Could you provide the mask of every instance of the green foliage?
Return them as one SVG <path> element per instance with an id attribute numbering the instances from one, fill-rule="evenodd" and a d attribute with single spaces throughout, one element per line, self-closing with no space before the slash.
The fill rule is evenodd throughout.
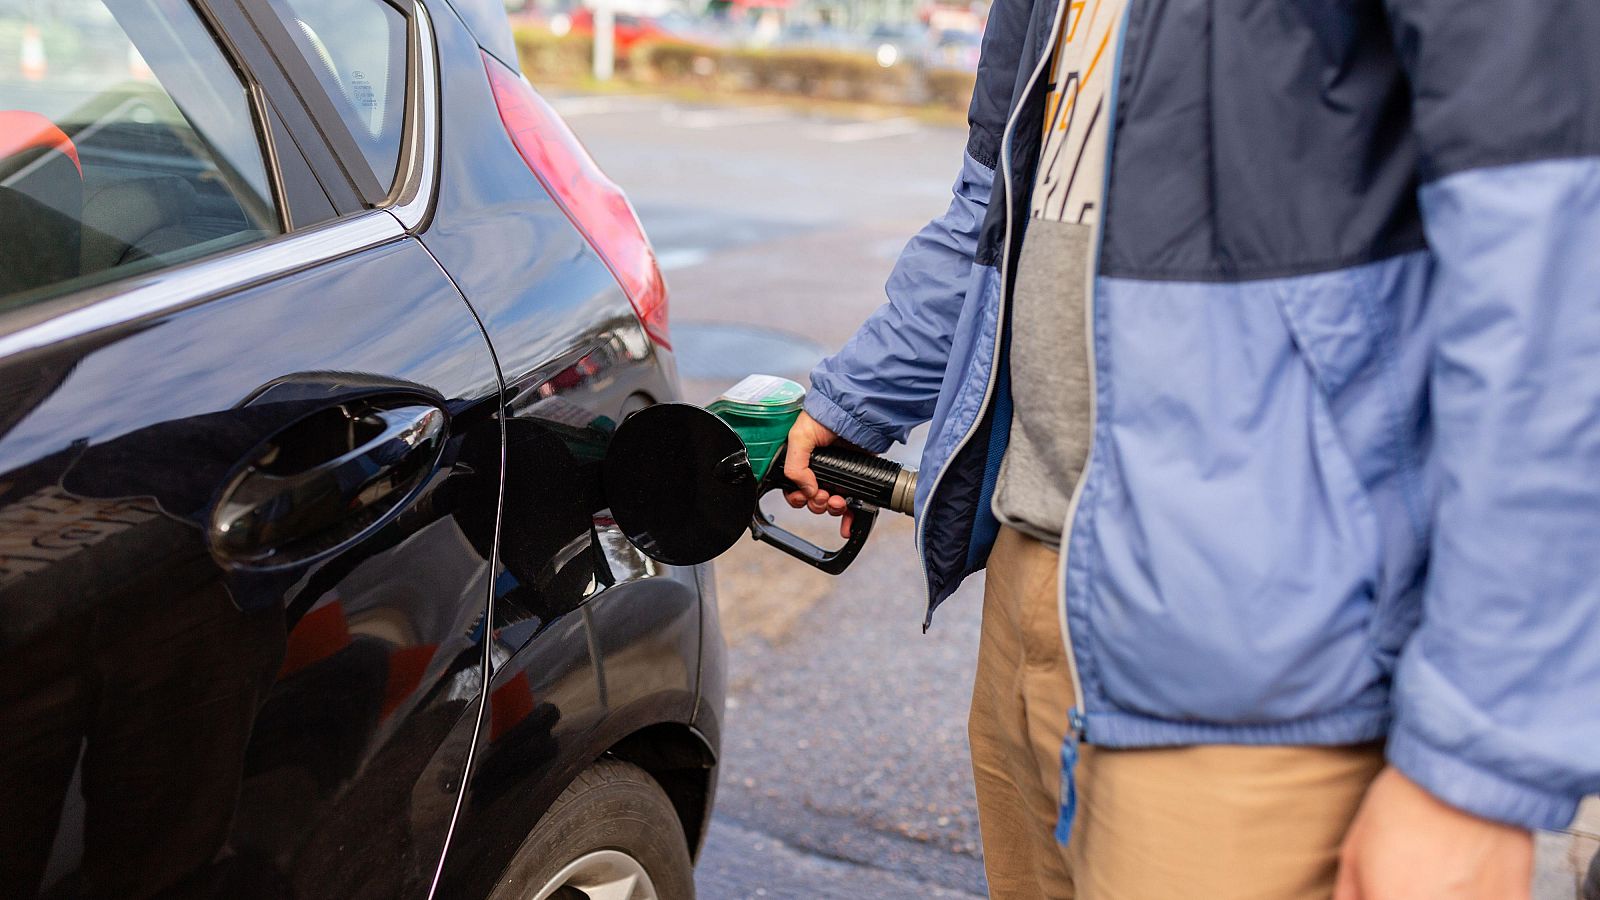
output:
<path id="1" fill-rule="evenodd" d="M 529 80 L 536 84 L 571 81 L 585 76 L 592 71 L 593 40 L 589 37 L 574 35 L 558 37 L 543 29 L 521 28 L 514 33 L 522 67 Z"/>
<path id="2" fill-rule="evenodd" d="M 724 56 L 724 68 L 736 88 L 795 95 L 816 99 L 887 103 L 909 102 L 912 72 L 909 66 L 881 67 L 869 54 L 828 50 L 758 50 L 745 49 L 731 51 Z"/>
<path id="3" fill-rule="evenodd" d="M 718 48 L 676 40 L 647 40 L 633 46 L 630 56 L 633 74 L 641 80 L 656 82 L 692 82 L 707 86 L 713 85 L 722 63 L 724 52 Z"/>

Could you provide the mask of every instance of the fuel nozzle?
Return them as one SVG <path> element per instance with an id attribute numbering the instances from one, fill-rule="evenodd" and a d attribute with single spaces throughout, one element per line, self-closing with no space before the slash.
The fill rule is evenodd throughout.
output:
<path id="1" fill-rule="evenodd" d="M 814 450 L 809 464 L 821 488 L 844 498 L 854 514 L 850 534 L 843 547 L 828 551 L 784 529 L 758 507 L 760 498 L 770 491 L 792 491 L 797 487 L 782 474 L 787 434 L 802 410 L 805 388 L 789 379 L 753 374 L 702 409 L 688 404 L 659 404 L 636 412 L 617 427 L 601 473 L 613 517 L 633 544 L 652 558 L 671 564 L 688 565 L 706 561 L 727 550 L 746 529 L 755 538 L 832 575 L 844 571 L 864 546 L 881 508 L 912 515 L 917 471 L 863 451 L 834 446 Z"/>
<path id="2" fill-rule="evenodd" d="M 731 426 L 746 447 L 756 476 L 768 479 L 774 489 L 792 490 L 795 486 L 782 477 L 786 437 L 803 408 L 804 386 L 786 378 L 752 374 L 731 388 L 705 408 Z M 827 447 L 814 450 L 809 464 L 821 487 L 830 493 L 911 515 L 917 470 L 865 452 L 841 447 Z"/>
<path id="3" fill-rule="evenodd" d="M 843 448 L 826 447 L 813 450 L 810 465 L 821 486 L 830 492 L 906 515 L 912 515 L 918 470 L 867 453 Z M 781 460 L 777 468 L 782 469 Z"/>

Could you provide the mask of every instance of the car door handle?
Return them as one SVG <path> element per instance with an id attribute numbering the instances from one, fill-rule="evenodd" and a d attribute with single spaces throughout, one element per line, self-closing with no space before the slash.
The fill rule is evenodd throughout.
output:
<path id="1" fill-rule="evenodd" d="M 404 402 L 343 404 L 303 418 L 268 441 L 229 482 L 214 508 L 210 528 L 213 551 L 235 561 L 273 564 L 299 560 L 335 547 L 377 524 L 424 480 L 440 458 L 447 430 L 447 414 L 437 406 L 408 399 Z"/>

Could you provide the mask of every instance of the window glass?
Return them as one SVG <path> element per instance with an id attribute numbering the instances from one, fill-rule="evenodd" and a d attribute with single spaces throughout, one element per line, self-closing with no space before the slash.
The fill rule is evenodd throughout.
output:
<path id="1" fill-rule="evenodd" d="M 403 14 L 382 0 L 270 0 L 350 130 L 379 184 L 386 190 L 393 182 L 398 165 L 404 125 L 407 57 L 407 20 Z"/>
<path id="2" fill-rule="evenodd" d="M 0 248 L 0 310 L 95 283 L 162 267 L 279 232 L 259 136 L 244 84 L 191 7 L 180 0 L 31 0 L 25 3 L 0 3 Z"/>

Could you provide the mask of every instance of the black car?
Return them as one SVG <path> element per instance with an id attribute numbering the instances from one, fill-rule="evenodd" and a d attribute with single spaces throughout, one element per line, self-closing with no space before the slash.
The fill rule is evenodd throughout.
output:
<path id="1" fill-rule="evenodd" d="M 640 554 L 615 527 L 599 484 L 609 433 L 630 412 L 677 396 L 663 282 L 632 208 L 520 73 L 500 0 L 37 0 L 0 4 L 0 896 L 26 898 L 692 897 L 691 859 L 705 833 L 714 792 L 724 662 L 709 569 L 665 566 Z"/>

